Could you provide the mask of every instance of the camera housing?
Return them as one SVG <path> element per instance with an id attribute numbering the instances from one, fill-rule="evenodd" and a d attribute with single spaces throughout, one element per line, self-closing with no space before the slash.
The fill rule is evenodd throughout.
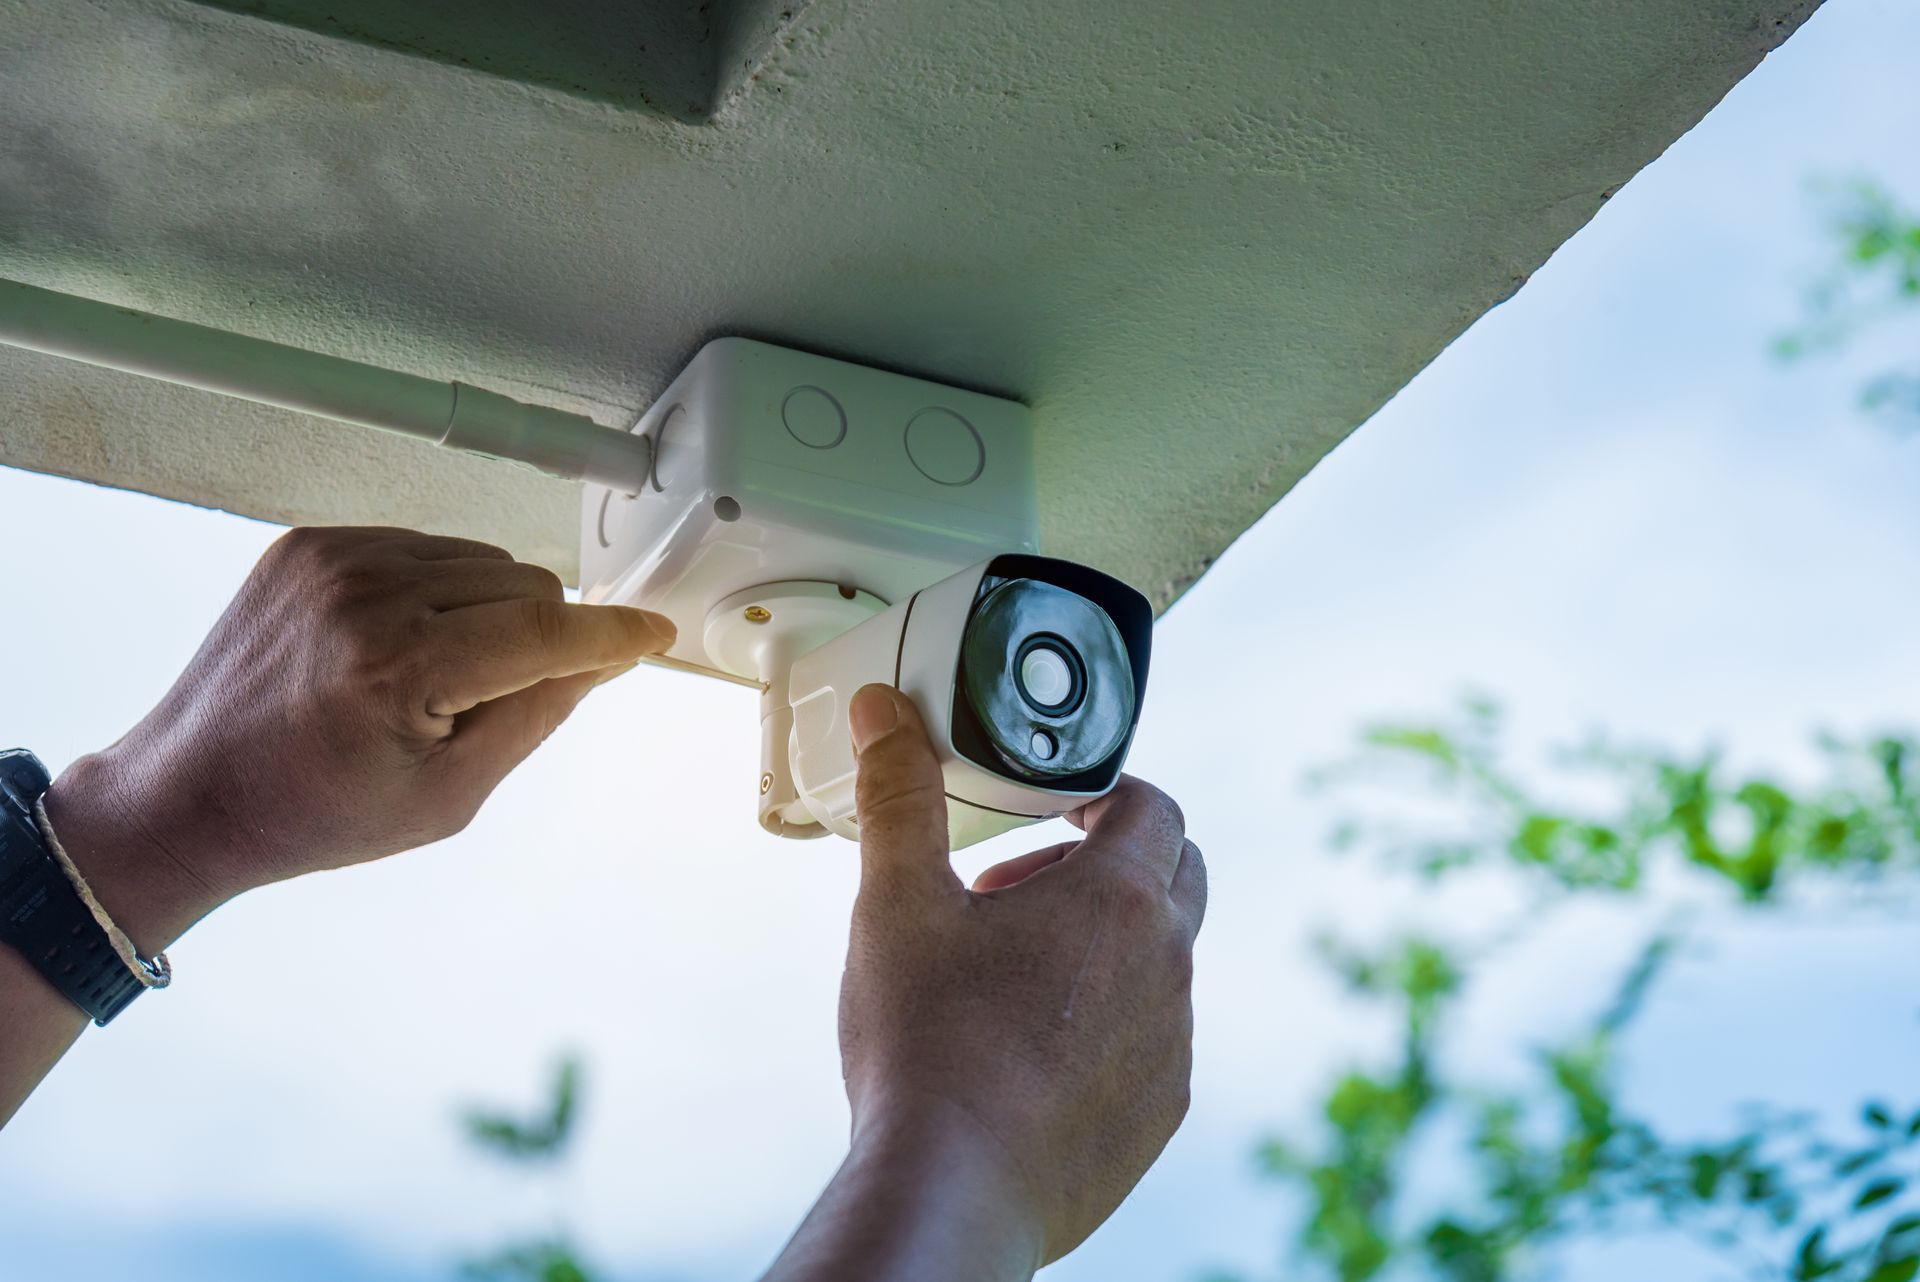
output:
<path id="1" fill-rule="evenodd" d="M 759 822 L 771 833 L 796 837 L 855 833 L 847 703 L 860 684 L 886 680 L 911 694 L 922 708 L 946 773 L 954 847 L 1084 804 L 1113 786 L 1136 724 L 1150 646 L 1151 608 L 1134 589 L 1092 569 L 1038 556 L 1031 411 L 1012 401 L 737 337 L 709 342 L 631 429 L 649 438 L 654 467 L 635 492 L 586 485 L 582 510 L 581 599 L 591 603 L 632 604 L 667 615 L 679 628 L 675 647 L 653 662 L 757 688 L 760 694 Z"/>

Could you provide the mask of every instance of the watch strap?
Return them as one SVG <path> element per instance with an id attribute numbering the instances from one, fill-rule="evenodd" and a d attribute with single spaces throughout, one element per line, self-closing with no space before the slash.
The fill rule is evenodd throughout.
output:
<path id="1" fill-rule="evenodd" d="M 29 751 L 0 750 L 0 940 L 22 954 L 53 986 L 100 1025 L 106 1025 L 147 988 L 129 968 L 51 851 L 34 817 L 35 806 L 52 784 L 45 767 Z"/>

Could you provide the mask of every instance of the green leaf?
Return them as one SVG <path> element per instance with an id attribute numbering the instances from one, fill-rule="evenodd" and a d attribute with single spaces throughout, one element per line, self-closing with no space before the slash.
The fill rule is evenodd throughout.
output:
<path id="1" fill-rule="evenodd" d="M 1876 1129 L 1889 1129 L 1893 1124 L 1892 1116 L 1885 1106 L 1878 1102 L 1870 1102 L 1863 1108 L 1863 1118 L 1867 1125 Z"/>
<path id="2" fill-rule="evenodd" d="M 1881 257 L 1892 248 L 1892 242 L 1883 229 L 1875 228 L 1869 230 L 1860 236 L 1853 247 L 1853 256 L 1856 261 L 1863 263 L 1870 263 Z"/>
<path id="3" fill-rule="evenodd" d="M 1277 1138 L 1269 1138 L 1261 1143 L 1256 1152 L 1256 1162 L 1265 1173 L 1275 1174 L 1306 1170 L 1306 1165 L 1285 1142 Z"/>
<path id="4" fill-rule="evenodd" d="M 1911 1282 L 1920 1271 L 1920 1256 L 1907 1256 L 1902 1258 L 1888 1261 L 1879 1265 L 1866 1277 L 1865 1282 Z"/>
<path id="5" fill-rule="evenodd" d="M 1844 1178 L 1857 1174 L 1887 1157 L 1887 1150 L 1883 1148 L 1874 1148 L 1854 1152 L 1838 1160 L 1834 1166 L 1834 1171 L 1837 1176 Z"/>
<path id="6" fill-rule="evenodd" d="M 521 1161 L 553 1159 L 563 1150 L 571 1134 L 576 1117 L 579 1087 L 579 1064 L 570 1056 L 559 1064 L 544 1115 L 524 1121 L 484 1110 L 471 1110 L 462 1119 L 470 1140 L 506 1159 Z"/>
<path id="7" fill-rule="evenodd" d="M 559 1065 L 553 1090 L 553 1099 L 548 1129 L 556 1148 L 570 1137 L 577 1110 L 579 1087 L 580 1067 L 577 1059 L 569 1055 Z"/>
<path id="8" fill-rule="evenodd" d="M 1325 1116 L 1337 1130 L 1352 1131 L 1405 1115 L 1401 1092 L 1395 1087 L 1356 1072 L 1348 1074 L 1337 1085 L 1325 1104 Z"/>
<path id="9" fill-rule="evenodd" d="M 592 1282 L 592 1276 L 566 1243 L 554 1241 L 531 1241 L 508 1246 L 487 1257 L 468 1261 L 462 1267 L 463 1274 L 477 1282 Z"/>
<path id="10" fill-rule="evenodd" d="M 1854 1209 L 1861 1210 L 1885 1202 L 1899 1193 L 1905 1186 L 1905 1179 L 1893 1178 L 1885 1178 L 1875 1181 L 1866 1186 L 1853 1203 Z"/>
<path id="11" fill-rule="evenodd" d="M 537 1141 L 512 1120 L 498 1116 L 475 1112 L 467 1114 L 463 1121 L 470 1139 L 484 1148 L 490 1148 L 507 1157 L 518 1157 L 537 1146 Z"/>
<path id="12" fill-rule="evenodd" d="M 1425 757 L 1450 770 L 1460 767 L 1460 755 L 1453 741 L 1443 731 L 1426 728 L 1397 727 L 1380 727 L 1368 733 L 1367 739 L 1375 747 L 1402 751 Z"/>
<path id="13" fill-rule="evenodd" d="M 1551 862 L 1555 851 L 1555 840 L 1568 822 L 1563 818 L 1551 814 L 1537 813 L 1526 816 L 1515 839 L 1516 852 L 1529 861 L 1544 864 Z"/>
<path id="14" fill-rule="evenodd" d="M 1696 1152 L 1689 1157 L 1690 1171 L 1689 1186 L 1695 1197 L 1702 1201 L 1710 1201 L 1715 1195 L 1723 1169 L 1722 1159 L 1717 1154 L 1709 1152 Z"/>
<path id="15" fill-rule="evenodd" d="M 1882 1235 L 1878 1249 L 1879 1254 L 1884 1257 L 1904 1253 L 1911 1253 L 1908 1248 L 1920 1248 L 1920 1240 L 1906 1241 L 1910 1237 L 1920 1239 L 1920 1216 L 1911 1214 L 1897 1218 L 1887 1226 Z"/>
<path id="16" fill-rule="evenodd" d="M 1796 1282 L 1809 1282 L 1836 1271 L 1842 1262 L 1826 1257 L 1824 1250 L 1826 1227 L 1821 1225 L 1813 1228 L 1802 1240 L 1796 1253 L 1794 1271 L 1792 1275 Z"/>
<path id="17" fill-rule="evenodd" d="M 1451 995 L 1458 990 L 1461 977 L 1460 972 L 1444 949 L 1425 941 L 1413 940 L 1406 945 L 1401 958 L 1401 986 L 1404 993 L 1416 1003 Z"/>

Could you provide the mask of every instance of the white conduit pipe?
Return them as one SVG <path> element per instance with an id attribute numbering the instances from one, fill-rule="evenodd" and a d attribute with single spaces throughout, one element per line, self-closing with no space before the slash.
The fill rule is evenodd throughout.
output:
<path id="1" fill-rule="evenodd" d="M 317 416 L 413 436 L 464 451 L 523 463 L 554 475 L 638 492 L 650 472 L 651 444 L 646 438 L 601 426 L 586 417 L 517 401 L 470 385 L 423 378 L 0 279 L 0 344 L 10 345 Z"/>

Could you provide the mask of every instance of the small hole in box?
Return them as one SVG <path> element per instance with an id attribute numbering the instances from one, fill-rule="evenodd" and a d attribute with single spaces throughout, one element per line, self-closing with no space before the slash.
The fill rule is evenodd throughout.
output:
<path id="1" fill-rule="evenodd" d="M 713 505 L 713 512 L 720 521 L 730 522 L 738 521 L 742 513 L 741 506 L 737 500 L 729 496 L 722 496 L 715 499 Z"/>

